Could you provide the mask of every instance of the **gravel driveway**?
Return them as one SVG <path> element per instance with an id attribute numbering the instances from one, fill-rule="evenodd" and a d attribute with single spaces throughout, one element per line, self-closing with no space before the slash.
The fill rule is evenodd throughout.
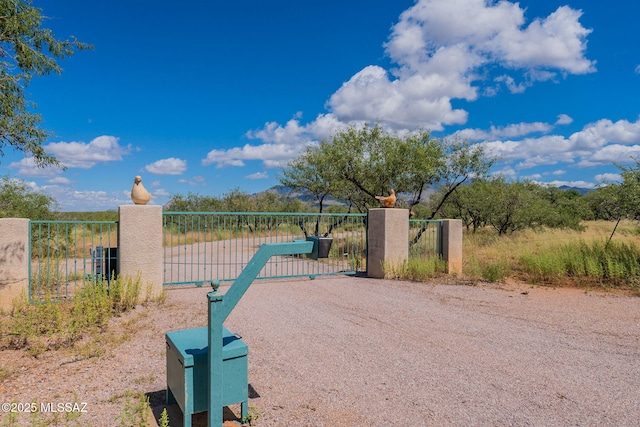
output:
<path id="1" fill-rule="evenodd" d="M 250 403 L 260 408 L 259 426 L 606 426 L 640 426 L 640 298 L 541 288 L 490 289 L 481 287 L 434 285 L 359 278 L 253 284 L 227 321 L 228 328 L 242 334 L 249 347 L 250 383 L 261 397 Z"/>
<path id="2" fill-rule="evenodd" d="M 569 289 L 534 288 L 504 285 L 502 289 L 485 286 L 432 285 L 377 279 L 343 277 L 280 281 L 258 281 L 251 285 L 224 325 L 242 336 L 249 348 L 250 410 L 260 416 L 254 424 L 259 427 L 283 426 L 640 426 L 640 298 Z M 33 392 L 29 387 L 45 388 L 39 376 L 47 372 L 46 389 L 60 397 L 66 388 L 75 391 L 80 401 L 90 401 L 87 426 L 112 426 L 122 407 L 108 398 L 128 389 L 142 389 L 155 396 L 155 405 L 164 392 L 165 380 L 164 332 L 206 324 L 206 288 L 183 288 L 168 291 L 166 305 L 141 317 L 139 333 L 109 357 L 71 362 L 44 359 L 2 385 L 17 401 Z M 181 418 L 172 411 L 172 426 Z M 37 394 L 40 400 L 52 399 L 45 394 Z M 139 380 L 148 377 L 149 384 Z"/>

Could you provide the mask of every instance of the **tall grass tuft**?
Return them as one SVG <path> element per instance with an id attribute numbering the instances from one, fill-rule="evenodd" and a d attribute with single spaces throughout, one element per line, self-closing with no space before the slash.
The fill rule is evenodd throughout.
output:
<path id="1" fill-rule="evenodd" d="M 615 240 L 606 243 L 615 224 L 605 221 L 588 221 L 583 223 L 586 231 L 552 229 L 528 230 L 501 237 L 487 229 L 480 230 L 476 233 L 465 232 L 463 236 L 463 270 L 465 279 L 476 280 L 499 281 L 510 277 L 534 284 L 561 286 L 559 285 L 631 289 L 640 294 L 640 250 L 638 244 L 639 229 L 637 223 L 624 220 L 618 227 Z"/>
<path id="2" fill-rule="evenodd" d="M 580 284 L 591 285 L 595 284 L 608 287 L 635 287 L 640 277 L 640 250 L 634 242 L 612 241 L 607 244 L 604 240 L 597 240 L 586 242 L 581 240 L 576 242 L 560 244 L 543 253 L 522 255 L 520 259 L 520 268 L 529 282 L 558 284 L 569 279 Z"/>
<path id="3" fill-rule="evenodd" d="M 30 304 L 25 293 L 14 301 L 10 315 L 4 318 L 2 324 L 3 333 L 0 337 L 0 348 L 26 349 L 34 358 L 46 351 L 71 347 L 84 336 L 104 329 L 110 318 L 133 308 L 140 302 L 140 278 L 135 280 L 119 278 L 110 282 L 102 281 L 87 281 L 75 294 L 73 300 L 56 301 L 47 294 L 43 302 Z"/>
<path id="4" fill-rule="evenodd" d="M 395 265 L 387 264 L 382 267 L 386 278 L 416 281 L 425 281 L 432 278 L 438 277 L 446 273 L 446 264 L 438 257 L 426 257 L 422 258 L 412 258 L 400 264 Z"/>

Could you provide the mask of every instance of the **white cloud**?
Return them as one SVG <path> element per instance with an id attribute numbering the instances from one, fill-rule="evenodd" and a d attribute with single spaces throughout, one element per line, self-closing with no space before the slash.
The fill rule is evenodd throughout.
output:
<path id="1" fill-rule="evenodd" d="M 514 78 L 508 75 L 503 75 L 495 78 L 494 81 L 498 83 L 502 83 L 506 86 L 510 93 L 515 94 L 519 94 L 525 92 L 526 89 L 533 84 L 529 82 L 523 82 L 517 83 Z"/>
<path id="2" fill-rule="evenodd" d="M 345 126 L 345 123 L 341 122 L 332 114 L 319 114 L 315 120 L 305 125 L 300 124 L 301 115 L 297 113 L 294 118 L 290 120 L 283 126 L 275 122 L 269 122 L 261 129 L 247 132 L 245 136 L 250 139 L 258 139 L 268 143 L 275 143 L 299 146 L 304 146 L 316 141 L 329 138 L 333 135 L 335 131 Z"/>
<path id="3" fill-rule="evenodd" d="M 185 183 L 191 186 L 206 186 L 206 180 L 204 177 L 200 176 L 193 176 L 192 178 L 188 179 L 179 179 L 178 182 L 181 183 Z"/>
<path id="4" fill-rule="evenodd" d="M 166 190 L 162 188 L 159 188 L 154 190 L 153 196 L 157 198 L 158 197 L 168 197 L 172 194 Z"/>
<path id="5" fill-rule="evenodd" d="M 636 66 L 635 70 L 634 70 L 636 74 L 640 74 L 640 65 L 639 65 L 637 66 Z"/>
<path id="6" fill-rule="evenodd" d="M 59 176 L 48 180 L 47 183 L 49 184 L 53 184 L 64 185 L 73 184 L 73 181 L 65 177 L 61 177 Z"/>
<path id="7" fill-rule="evenodd" d="M 491 126 L 489 130 L 473 129 L 466 129 L 456 132 L 456 135 L 464 139 L 475 140 L 503 138 L 501 137 L 513 138 L 535 133 L 546 133 L 552 130 L 553 126 L 547 123 L 539 122 L 528 123 L 522 122 L 523 123 L 513 124 L 501 127 Z"/>
<path id="8" fill-rule="evenodd" d="M 472 102 L 482 93 L 492 95 L 499 91 L 499 85 L 504 85 L 513 93 L 522 92 L 534 83 L 572 74 L 595 72 L 595 62 L 585 58 L 586 40 L 591 31 L 580 24 L 581 11 L 564 6 L 549 15 L 526 22 L 524 9 L 517 3 L 508 1 L 464 0 L 418 0 L 413 6 L 402 13 L 394 26 L 384 48 L 395 68 L 388 70 L 376 65 L 367 66 L 345 81 L 327 101 L 327 113 L 319 115 L 308 124 L 302 124 L 300 112 L 284 125 L 273 122 L 266 123 L 263 128 L 247 132 L 247 138 L 262 140 L 265 144 L 212 150 L 201 164 L 223 166 L 244 166 L 246 160 L 262 160 L 265 166 L 282 165 L 309 143 L 327 138 L 346 125 L 377 122 L 386 128 L 401 131 L 412 131 L 419 127 L 434 130 L 441 130 L 448 125 L 459 125 L 467 122 L 467 110 L 452 107 L 452 100 L 461 99 Z M 520 136 L 533 132 L 549 132 L 552 125 L 544 124 L 538 128 L 523 128 L 521 124 L 489 131 L 487 139 Z M 569 116 L 560 115 L 557 124 L 567 124 Z"/>
<path id="9" fill-rule="evenodd" d="M 588 157 L 586 157 L 578 163 L 578 166 L 584 167 L 588 166 L 609 165 L 614 163 L 619 164 L 625 164 L 629 163 L 634 159 L 640 159 L 640 145 L 629 146 L 617 144 L 612 144 L 601 148 Z"/>
<path id="10" fill-rule="evenodd" d="M 552 165 L 561 162 L 572 162 L 576 154 L 571 149 L 570 142 L 563 137 L 558 135 L 549 135 L 538 138 L 527 138 L 517 141 L 512 140 L 500 141 L 492 141 L 481 143 L 489 154 L 499 157 L 502 161 L 511 162 L 517 162 L 516 169 L 525 169 L 542 165 Z"/>
<path id="11" fill-rule="evenodd" d="M 441 131 L 443 124 L 464 124 L 467 119 L 467 112 L 460 109 L 453 110 L 450 102 L 453 93 L 470 100 L 476 98 L 475 90 L 452 82 L 446 76 L 434 74 L 428 75 L 416 74 L 392 81 L 385 70 L 377 66 L 369 66 L 355 75 L 330 97 L 328 104 L 333 114 L 343 122 L 358 121 L 377 121 L 385 123 L 395 128 L 413 128 L 417 126 Z"/>
<path id="12" fill-rule="evenodd" d="M 621 120 L 614 122 L 608 119 L 603 119 L 586 126 L 581 130 L 572 134 L 568 138 L 560 135 L 547 135 L 537 138 L 526 138 L 519 140 L 490 140 L 480 143 L 487 149 L 489 153 L 498 157 L 505 163 L 514 163 L 516 168 L 520 170 L 538 166 L 551 165 L 561 162 L 571 163 L 581 166 L 612 165 L 612 163 L 627 164 L 634 158 L 640 158 L 640 118 L 635 122 Z M 489 131 L 471 130 L 462 131 L 460 135 L 471 135 L 475 132 L 476 136 L 489 135 L 500 132 L 493 129 Z"/>
<path id="13" fill-rule="evenodd" d="M 392 60 L 400 65 L 400 70 L 395 73 L 401 81 L 416 74 L 423 76 L 442 76 L 447 83 L 438 87 L 445 96 L 451 98 L 475 99 L 475 90 L 470 84 L 479 80 L 481 67 L 491 64 L 500 67 L 506 72 L 497 77 L 497 81 L 503 83 L 514 93 L 520 93 L 535 82 L 549 80 L 555 77 L 557 72 L 576 74 L 593 72 L 595 63 L 585 58 L 586 38 L 591 31 L 583 27 L 579 22 L 581 12 L 565 6 L 559 8 L 547 17 L 534 19 L 529 25 L 525 25 L 524 11 L 518 3 L 503 1 L 497 3 L 480 0 L 422 0 L 401 14 L 400 20 L 394 27 L 389 41 L 386 45 L 387 51 Z M 524 80 L 518 83 L 511 72 L 520 69 Z M 437 98 L 431 93 L 424 93 L 432 99 Z"/>
<path id="14" fill-rule="evenodd" d="M 594 176 L 594 179 L 599 183 L 604 183 L 604 184 L 621 182 L 623 179 L 621 174 L 617 173 L 605 173 L 603 174 L 598 174 Z"/>
<path id="15" fill-rule="evenodd" d="M 547 17 L 542 19 L 536 19 L 527 26 L 523 28 L 522 10 L 517 3 L 500 2 L 495 6 L 486 6 L 486 2 L 481 0 L 469 0 L 465 3 L 473 4 L 487 11 L 507 3 L 509 8 L 518 8 L 502 22 L 495 22 L 495 34 L 490 34 L 483 40 L 479 41 L 480 48 L 487 50 L 511 67 L 522 67 L 533 70 L 550 68 L 557 69 L 574 74 L 583 74 L 595 71 L 594 62 L 586 59 L 583 55 L 586 49 L 586 37 L 591 31 L 583 27 L 579 22 L 582 12 L 563 5 Z"/>
<path id="16" fill-rule="evenodd" d="M 559 113 L 558 118 L 555 124 L 558 125 L 562 125 L 571 124 L 573 121 L 573 119 L 569 116 L 566 114 L 560 114 Z"/>
<path id="17" fill-rule="evenodd" d="M 290 159 L 296 156 L 302 148 L 301 146 L 293 145 L 282 143 L 267 143 L 269 144 L 255 145 L 246 144 L 244 147 L 236 147 L 229 149 L 216 149 L 212 150 L 208 153 L 206 158 L 202 160 L 202 165 L 206 166 L 214 164 L 219 168 L 226 166 L 245 166 L 245 161 L 252 160 L 262 160 L 265 167 L 275 167 L 284 165 Z"/>
<path id="18" fill-rule="evenodd" d="M 185 172 L 187 168 L 187 161 L 182 159 L 171 157 L 172 158 L 163 159 L 156 161 L 153 163 L 145 166 L 145 170 L 153 174 L 158 175 L 179 175 Z"/>
<path id="19" fill-rule="evenodd" d="M 8 165 L 8 169 L 17 169 L 16 175 L 38 178 L 54 178 L 62 173 L 62 169 L 55 167 L 38 167 L 33 157 L 26 157 L 17 162 L 13 162 Z"/>
<path id="20" fill-rule="evenodd" d="M 55 156 L 59 162 L 70 168 L 75 168 L 88 169 L 101 162 L 119 161 L 123 159 L 123 155 L 129 154 L 131 150 L 131 146 L 123 147 L 119 145 L 119 138 L 112 136 L 103 135 L 95 138 L 88 143 L 80 142 L 61 142 L 48 144 L 45 148 L 47 152 Z"/>
<path id="21" fill-rule="evenodd" d="M 493 177 L 499 176 L 503 176 L 507 178 L 513 179 L 517 179 L 518 175 L 515 169 L 510 166 L 503 166 L 502 168 L 496 169 L 490 173 Z"/>
<path id="22" fill-rule="evenodd" d="M 627 145 L 634 144 L 640 144 L 640 119 L 633 123 L 626 120 L 620 120 L 615 123 L 608 119 L 603 119 L 593 123 L 589 124 L 581 131 L 574 133 L 570 138 L 574 143 L 578 147 L 590 150 L 597 150 L 609 143 L 615 143 Z"/>
<path id="23" fill-rule="evenodd" d="M 88 211 L 93 210 L 97 211 L 115 209 L 120 205 L 131 204 L 130 194 L 130 190 L 123 192 L 121 196 L 119 193 L 108 193 L 104 191 L 90 191 L 86 190 L 80 191 L 74 190 L 58 185 L 41 186 L 42 191 L 60 202 L 60 210 L 67 211 L 71 211 L 84 210 Z"/>
<path id="24" fill-rule="evenodd" d="M 265 172 L 255 172 L 257 173 L 250 174 L 244 177 L 247 179 L 257 180 L 258 179 L 265 179 L 269 178 L 269 175 Z"/>

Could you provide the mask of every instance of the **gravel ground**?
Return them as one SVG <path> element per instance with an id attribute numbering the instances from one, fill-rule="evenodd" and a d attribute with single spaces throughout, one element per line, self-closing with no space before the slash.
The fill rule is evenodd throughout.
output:
<path id="1" fill-rule="evenodd" d="M 433 285 L 376 279 L 340 277 L 282 281 L 258 281 L 251 286 L 224 325 L 241 335 L 249 348 L 250 409 L 259 418 L 253 424 L 259 427 L 278 426 L 640 426 L 640 298 L 571 289 L 553 289 L 505 285 L 499 288 L 488 286 Z M 69 402 L 87 402 L 86 411 L 78 420 L 81 426 L 116 426 L 124 404 L 126 389 L 148 392 L 156 413 L 162 408 L 165 388 L 165 331 L 206 325 L 206 288 L 169 289 L 165 305 L 140 307 L 113 322 L 113 333 L 132 337 L 103 356 L 79 360 L 62 351 L 48 353 L 37 360 L 16 351 L 0 351 L 1 362 L 12 375 L 0 384 L 0 402 Z M 172 415 L 172 425 L 177 426 L 180 417 Z M 29 417 L 20 418 L 28 426 Z"/>

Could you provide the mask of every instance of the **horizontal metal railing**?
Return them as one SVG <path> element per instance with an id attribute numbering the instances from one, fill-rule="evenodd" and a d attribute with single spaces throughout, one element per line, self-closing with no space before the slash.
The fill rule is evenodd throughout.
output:
<path id="1" fill-rule="evenodd" d="M 117 271 L 117 221 L 65 221 L 31 220 L 29 230 L 29 300 L 33 302 L 48 300 L 60 300 L 72 298 L 76 289 L 88 280 L 107 279 Z"/>
<path id="2" fill-rule="evenodd" d="M 163 216 L 164 236 L 164 285 L 171 285 L 226 281 L 235 280 L 261 244 L 304 240 L 307 236 L 316 235 L 332 237 L 333 241 L 328 258 L 315 260 L 305 256 L 274 256 L 261 271 L 257 278 L 274 278 L 339 274 L 352 274 L 366 270 L 366 214 L 275 213 L 269 212 L 165 212 Z"/>

